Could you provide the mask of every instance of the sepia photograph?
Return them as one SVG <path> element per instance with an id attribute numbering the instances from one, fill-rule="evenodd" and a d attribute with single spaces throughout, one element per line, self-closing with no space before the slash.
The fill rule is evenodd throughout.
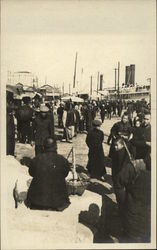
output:
<path id="1" fill-rule="evenodd" d="M 1 130 L 1 246 L 1 250 L 52 249 L 156 249 L 156 0 L 1 0 L 1 85 L 0 100 Z"/>

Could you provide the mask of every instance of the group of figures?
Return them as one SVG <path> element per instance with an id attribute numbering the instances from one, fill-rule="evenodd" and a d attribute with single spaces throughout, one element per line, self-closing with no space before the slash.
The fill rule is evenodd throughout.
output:
<path id="1" fill-rule="evenodd" d="M 100 102 L 91 102 L 75 105 L 71 102 L 65 103 L 61 103 L 57 110 L 58 120 L 58 127 L 63 129 L 63 136 L 61 141 L 72 143 L 72 137 L 79 133 L 86 132 L 86 143 L 89 149 L 87 168 L 90 178 L 95 178 L 101 181 L 105 181 L 106 175 L 105 157 L 103 148 L 104 146 L 104 133 L 101 129 L 101 126 L 107 113 L 107 119 L 111 119 L 112 115 L 121 117 L 121 121 L 116 122 L 111 129 L 107 142 L 110 146 L 109 155 L 112 161 L 112 177 L 113 187 L 116 197 L 120 215 L 124 231 L 123 238 L 127 242 L 150 242 L 150 214 L 151 208 L 150 204 L 151 192 L 151 135 L 150 108 L 145 101 L 131 102 L 126 103 L 121 101 L 102 101 Z M 41 104 L 39 110 L 32 108 L 28 99 L 24 99 L 24 105 L 17 107 L 11 103 L 9 98 L 7 101 L 7 155 L 14 155 L 15 143 L 15 127 L 14 120 L 16 117 L 17 123 L 17 141 L 24 143 L 35 144 L 35 157 L 31 162 L 29 168 L 29 173 L 33 178 L 27 196 L 27 206 L 33 209 L 46 209 L 58 211 L 62 211 L 70 205 L 65 179 L 71 169 L 69 162 L 61 155 L 57 154 L 57 145 L 54 126 L 54 109 L 49 105 Z M 101 120 L 96 117 L 99 112 Z"/>

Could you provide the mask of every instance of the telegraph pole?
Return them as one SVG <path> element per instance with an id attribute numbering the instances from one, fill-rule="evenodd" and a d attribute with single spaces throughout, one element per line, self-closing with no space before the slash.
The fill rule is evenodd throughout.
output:
<path id="1" fill-rule="evenodd" d="M 117 68 L 113 69 L 115 70 L 115 92 L 117 88 L 117 86 L 116 88 L 117 78 Z"/>
<path id="2" fill-rule="evenodd" d="M 119 98 L 119 86 L 120 74 L 120 62 L 118 62 L 118 92 L 117 90 L 118 94 L 118 100 Z"/>
<path id="3" fill-rule="evenodd" d="M 69 84 L 69 96 L 71 93 L 71 84 Z"/>
<path id="4" fill-rule="evenodd" d="M 64 83 L 63 81 L 62 90 L 64 96 Z"/>
<path id="5" fill-rule="evenodd" d="M 74 71 L 73 84 L 73 88 L 75 88 L 76 74 L 77 60 L 77 53 L 76 51 L 75 64 Z"/>

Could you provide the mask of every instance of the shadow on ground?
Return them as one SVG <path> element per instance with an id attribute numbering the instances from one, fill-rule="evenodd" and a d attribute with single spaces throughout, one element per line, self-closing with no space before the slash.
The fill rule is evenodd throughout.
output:
<path id="1" fill-rule="evenodd" d="M 122 227 L 118 209 L 117 203 L 113 202 L 112 199 L 107 196 L 107 194 L 111 192 L 103 185 L 99 183 L 90 183 L 87 188 L 88 190 L 96 193 L 102 196 L 102 202 L 101 213 L 100 213 L 98 205 L 93 203 L 89 205 L 88 211 L 81 211 L 79 215 L 78 221 L 82 224 L 87 227 L 92 231 L 93 235 L 93 243 L 112 243 L 119 242 L 122 231 Z"/>

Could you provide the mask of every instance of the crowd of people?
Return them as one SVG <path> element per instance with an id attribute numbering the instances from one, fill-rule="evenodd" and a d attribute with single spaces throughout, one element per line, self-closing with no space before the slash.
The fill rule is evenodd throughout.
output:
<path id="1" fill-rule="evenodd" d="M 110 146 L 109 155 L 112 161 L 112 176 L 113 186 L 117 201 L 120 216 L 122 221 L 124 232 L 123 238 L 131 242 L 150 242 L 150 222 L 151 162 L 151 122 L 150 105 L 145 100 L 139 101 L 106 100 L 98 101 L 88 101 L 83 103 L 61 102 L 57 108 L 50 103 L 37 103 L 37 105 L 31 103 L 29 98 L 23 98 L 23 105 L 15 105 L 14 100 L 7 95 L 7 155 L 15 155 L 15 133 L 17 133 L 17 141 L 21 143 L 29 143 L 35 146 L 35 158 L 33 159 L 29 168 L 29 173 L 33 178 L 32 182 L 27 195 L 28 206 L 33 209 L 48 209 L 61 211 L 68 207 L 70 203 L 66 189 L 65 178 L 68 174 L 70 170 L 70 165 L 66 159 L 57 153 L 57 140 L 55 132 L 55 126 L 54 111 L 58 118 L 58 128 L 63 130 L 62 142 L 72 143 L 72 138 L 79 133 L 86 133 L 86 143 L 89 149 L 87 168 L 90 178 L 95 178 L 105 182 L 106 174 L 105 157 L 103 149 L 104 141 L 104 133 L 101 129 L 101 124 L 107 119 L 112 119 L 112 117 L 118 117 L 122 119 L 115 123 L 111 129 L 107 142 Z M 102 119 L 97 119 L 98 115 Z"/>

